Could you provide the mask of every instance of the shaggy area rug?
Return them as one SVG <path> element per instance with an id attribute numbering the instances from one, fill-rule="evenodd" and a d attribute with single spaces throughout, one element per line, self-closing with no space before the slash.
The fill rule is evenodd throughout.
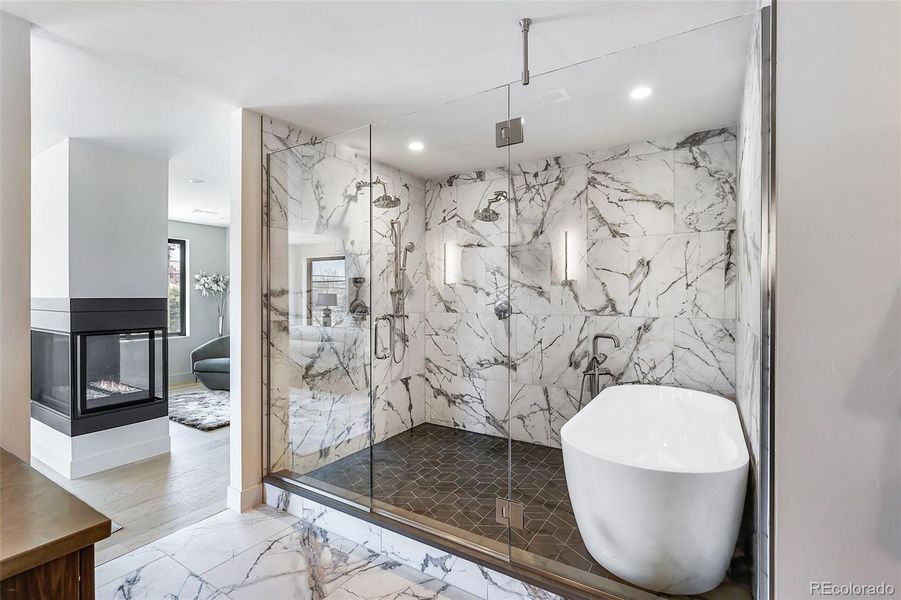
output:
<path id="1" fill-rule="evenodd" d="M 230 425 L 229 408 L 230 393 L 226 390 L 195 390 L 171 393 L 169 397 L 169 416 L 170 420 L 204 431 L 209 431 Z"/>

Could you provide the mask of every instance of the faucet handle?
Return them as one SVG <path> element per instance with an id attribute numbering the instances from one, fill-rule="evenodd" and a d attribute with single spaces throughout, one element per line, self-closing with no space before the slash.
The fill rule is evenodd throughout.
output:
<path id="1" fill-rule="evenodd" d="M 597 364 L 601 364 L 605 362 L 607 360 L 608 356 L 607 354 L 600 352 L 599 352 L 594 355 L 594 358 Z"/>

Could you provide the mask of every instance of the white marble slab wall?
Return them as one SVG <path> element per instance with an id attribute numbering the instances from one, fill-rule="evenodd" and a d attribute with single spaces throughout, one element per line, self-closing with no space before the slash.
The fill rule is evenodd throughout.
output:
<path id="1" fill-rule="evenodd" d="M 426 317 L 426 418 L 429 422 L 495 435 L 511 432 L 514 439 L 559 447 L 559 429 L 578 409 L 581 382 L 594 333 L 611 332 L 622 340 L 620 350 L 605 343 L 612 383 L 660 383 L 735 396 L 735 320 L 736 136 L 732 126 L 712 130 L 670 135 L 630 144 L 516 165 L 509 181 L 503 168 L 428 181 L 426 195 L 426 240 L 429 263 L 429 299 Z M 500 215 L 495 222 L 482 222 L 473 216 L 498 191 L 507 191 L 511 201 L 492 205 Z M 495 305 L 509 297 L 513 315 L 503 322 L 494 315 Z M 511 403 L 507 404 L 507 372 L 512 373 Z"/>
<path id="2" fill-rule="evenodd" d="M 762 208 L 761 87 L 760 15 L 755 18 L 755 27 L 750 46 L 738 134 L 738 174 L 737 215 L 738 221 L 737 254 L 737 388 L 736 393 L 738 406 L 748 433 L 752 455 L 756 464 L 759 454 L 759 411 L 761 368 L 761 268 Z"/>
<path id="3" fill-rule="evenodd" d="M 399 222 L 401 237 L 401 253 L 406 244 L 413 243 L 415 248 L 408 256 L 406 272 L 404 278 L 404 312 L 407 318 L 395 318 L 395 354 L 389 359 L 375 359 L 373 363 L 373 407 L 372 422 L 374 443 L 380 441 L 425 422 L 424 393 L 424 320 L 427 286 L 425 251 L 425 181 L 378 162 L 373 162 L 373 179 L 378 178 L 386 183 L 388 193 L 400 198 L 400 206 L 392 208 L 372 207 L 373 269 L 373 315 L 393 314 L 390 290 L 394 288 L 394 262 L 403 258 L 395 256 L 390 233 L 392 220 Z M 388 347 L 390 332 L 383 326 L 379 347 Z M 383 192 L 382 186 L 374 186 L 373 193 L 380 196 Z"/>
<path id="4" fill-rule="evenodd" d="M 423 314 L 426 287 L 424 249 L 424 183 L 395 169 L 375 163 L 372 175 L 387 182 L 389 192 L 402 198 L 398 209 L 371 209 L 368 185 L 358 189 L 357 182 L 370 182 L 369 155 L 330 140 L 319 142 L 295 126 L 263 117 L 264 190 L 269 191 L 269 209 L 264 205 L 265 257 L 270 267 L 269 287 L 263 292 L 269 330 L 268 348 L 270 371 L 266 374 L 270 392 L 270 442 L 272 471 L 287 469 L 302 474 L 368 446 L 371 432 L 376 442 L 424 421 L 424 387 Z M 301 302 L 306 282 L 296 281 L 298 256 L 288 246 L 313 242 L 328 255 L 345 257 L 346 278 L 357 278 L 355 284 L 348 283 L 348 306 L 333 309 L 333 314 L 343 313 L 343 324 L 331 327 L 305 323 L 300 312 L 290 306 Z M 404 358 L 398 362 L 372 359 L 371 325 L 373 316 L 391 312 L 389 291 L 393 286 L 393 249 L 387 238 L 391 218 L 401 221 L 403 242 L 413 241 L 419 249 L 409 257 L 406 292 L 407 318 L 406 335 L 398 335 L 398 342 L 407 346 Z M 361 318 L 351 318 L 349 304 L 355 299 L 361 299 L 370 311 Z"/>
<path id="5" fill-rule="evenodd" d="M 769 519 L 767 447 L 761 445 L 761 412 L 764 399 L 761 388 L 763 347 L 762 251 L 765 244 L 763 214 L 764 209 L 763 166 L 764 155 L 763 136 L 763 77 L 768 68 L 763 60 L 761 12 L 755 18 L 748 59 L 738 130 L 737 243 L 736 384 L 736 399 L 751 450 L 751 484 L 754 488 L 754 515 L 751 521 L 757 550 L 754 554 L 755 597 L 765 599 L 769 597 L 769 534 L 767 523 Z"/>

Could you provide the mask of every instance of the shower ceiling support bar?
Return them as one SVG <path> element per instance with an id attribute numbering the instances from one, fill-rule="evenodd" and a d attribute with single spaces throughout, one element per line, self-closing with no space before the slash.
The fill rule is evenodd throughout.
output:
<path id="1" fill-rule="evenodd" d="M 522 32 L 523 42 L 523 62 L 522 85 L 529 85 L 530 80 L 529 71 L 528 40 L 529 29 L 532 22 L 530 18 L 526 17 L 526 18 L 521 19 L 520 23 Z"/>

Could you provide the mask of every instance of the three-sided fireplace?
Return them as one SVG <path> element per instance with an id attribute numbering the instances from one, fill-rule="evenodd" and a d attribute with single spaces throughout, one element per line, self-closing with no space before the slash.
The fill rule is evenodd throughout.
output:
<path id="1" fill-rule="evenodd" d="M 167 314 L 165 298 L 130 298 L 84 299 L 32 299 L 31 372 L 31 416 L 66 435 L 75 436 L 167 416 Z"/>

